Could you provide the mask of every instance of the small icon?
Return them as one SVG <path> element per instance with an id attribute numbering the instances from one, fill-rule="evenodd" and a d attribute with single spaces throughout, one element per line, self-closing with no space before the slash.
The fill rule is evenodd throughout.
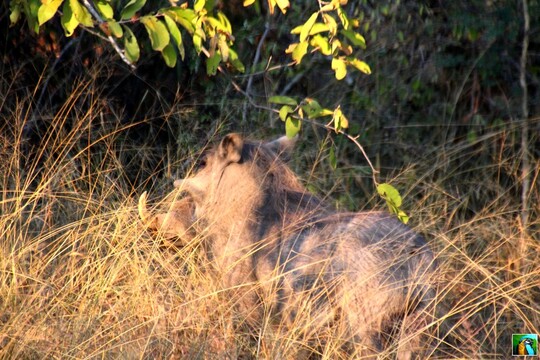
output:
<path id="1" fill-rule="evenodd" d="M 512 334 L 512 356 L 534 356 L 538 355 L 538 334 Z"/>

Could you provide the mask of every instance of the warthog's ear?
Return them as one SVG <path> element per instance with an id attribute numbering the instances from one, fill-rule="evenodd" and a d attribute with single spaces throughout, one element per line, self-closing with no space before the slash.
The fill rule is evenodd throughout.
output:
<path id="1" fill-rule="evenodd" d="M 298 134 L 292 138 L 290 138 L 287 136 L 283 136 L 277 139 L 272 141 L 265 144 L 265 146 L 272 150 L 272 151 L 278 155 L 288 157 L 292 151 L 298 139 Z"/>
<path id="2" fill-rule="evenodd" d="M 221 142 L 218 149 L 218 153 L 220 157 L 230 163 L 235 162 L 239 162 L 241 159 L 242 150 L 244 145 L 244 141 L 241 135 L 236 133 L 232 133 L 225 136 Z"/>

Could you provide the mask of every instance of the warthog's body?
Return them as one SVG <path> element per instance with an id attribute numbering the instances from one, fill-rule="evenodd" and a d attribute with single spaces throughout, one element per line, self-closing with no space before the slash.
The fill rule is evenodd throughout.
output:
<path id="1" fill-rule="evenodd" d="M 191 177 L 175 182 L 175 186 L 188 193 L 194 204 L 194 216 L 197 220 L 197 229 L 207 240 L 207 252 L 224 287 L 230 290 L 238 300 L 238 310 L 251 326 L 260 326 L 267 317 L 284 328 L 302 328 L 307 338 L 320 338 L 326 336 L 340 337 L 356 355 L 374 354 L 381 349 L 380 339 L 406 317 L 413 317 L 421 311 L 432 296 L 428 278 L 433 272 L 433 257 L 424 240 L 394 217 L 382 212 L 338 213 L 330 211 L 301 185 L 297 178 L 276 154 L 280 142 L 265 144 L 246 142 L 237 134 L 226 136 L 216 149 L 207 154 L 205 166 Z M 154 218 L 156 228 L 160 226 L 160 219 Z M 144 196 L 140 208 L 145 213 Z M 407 352 L 401 352 L 399 357 L 407 357 Z"/>

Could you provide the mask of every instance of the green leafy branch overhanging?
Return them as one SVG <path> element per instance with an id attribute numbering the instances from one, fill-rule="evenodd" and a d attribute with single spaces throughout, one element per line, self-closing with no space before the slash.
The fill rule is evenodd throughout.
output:
<path id="1" fill-rule="evenodd" d="M 212 76 L 219 71 L 225 73 L 225 65 L 241 73 L 245 72 L 245 67 L 233 48 L 235 39 L 230 21 L 224 13 L 215 9 L 214 1 L 196 0 L 191 5 L 187 2 L 145 13 L 141 13 L 148 0 L 131 0 L 121 7 L 115 0 L 10 0 L 10 19 L 12 25 L 16 24 L 24 14 L 31 30 L 38 33 L 40 28 L 56 16 L 60 16 L 60 22 L 67 37 L 73 36 L 78 28 L 86 30 L 107 41 L 129 67 L 135 69 L 141 53 L 138 39 L 131 27 L 138 23 L 142 24 L 146 31 L 151 48 L 160 53 L 166 65 L 172 68 L 176 66 L 178 60 L 184 61 L 186 54 L 184 38 L 189 37 L 197 55 L 205 54 L 207 75 Z M 307 20 L 290 31 L 296 40 L 286 48 L 285 52 L 291 56 L 292 62 L 285 66 L 299 66 L 306 55 L 318 53 L 328 60 L 337 80 L 345 79 L 350 68 L 368 75 L 372 72 L 370 66 L 356 55 L 366 48 L 365 38 L 357 31 L 361 20 L 349 17 L 344 9 L 348 0 L 336 0 L 324 1 L 318 0 L 318 10 L 310 14 Z M 306 98 L 301 101 L 285 96 L 273 96 L 268 99 L 271 104 L 280 105 L 279 109 L 268 108 L 276 112 L 284 123 L 287 136 L 294 137 L 299 133 L 304 120 L 346 137 L 358 147 L 371 168 L 373 180 L 379 194 L 386 202 L 390 210 L 406 223 L 409 217 L 400 209 L 401 198 L 397 190 L 388 184 L 378 184 L 377 173 L 357 137 L 348 134 L 349 121 L 339 105 L 333 110 L 325 108 L 314 98 Z M 287 0 L 267 0 L 270 16 L 275 13 L 276 7 L 285 15 L 292 4 Z M 333 169 L 337 167 L 336 150 L 332 145 L 329 152 L 329 160 Z M 249 94 L 231 79 L 234 88 L 245 95 L 254 106 L 263 107 L 254 103 Z M 258 0 L 244 0 L 243 6 L 252 6 Z M 318 122 L 325 118 L 330 120 L 326 123 Z"/>
<path id="2" fill-rule="evenodd" d="M 38 33 L 41 27 L 58 15 L 66 37 L 72 37 L 78 27 L 90 31 L 97 26 L 100 37 L 108 41 L 124 62 L 134 69 L 140 57 L 140 41 L 133 32 L 132 27 L 135 23 L 141 23 L 146 30 L 152 50 L 160 52 L 167 66 L 174 67 L 178 59 L 185 60 L 185 50 L 183 37 L 188 36 L 192 39 L 194 49 L 198 55 L 203 51 L 207 56 L 207 74 L 214 75 L 217 68 L 216 64 L 227 63 L 233 66 L 238 72 L 244 72 L 245 68 L 232 48 L 234 41 L 231 24 L 227 17 L 222 12 L 214 10 L 214 4 L 207 4 L 205 0 L 197 0 L 190 9 L 187 2 L 180 5 L 163 8 L 144 14 L 140 13 L 147 0 L 131 0 L 122 7 L 117 9 L 113 0 L 10 0 L 10 19 L 12 25 L 16 24 L 24 14 L 31 30 Z"/>

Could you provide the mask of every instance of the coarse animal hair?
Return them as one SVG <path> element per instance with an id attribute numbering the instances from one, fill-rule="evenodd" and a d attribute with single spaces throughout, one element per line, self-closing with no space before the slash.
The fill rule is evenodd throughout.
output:
<path id="1" fill-rule="evenodd" d="M 399 333 L 412 322 L 418 323 L 427 315 L 425 308 L 432 302 L 434 293 L 430 280 L 436 268 L 433 255 L 423 238 L 390 214 L 374 211 L 354 213 L 334 211 L 316 196 L 310 193 L 281 158 L 282 151 L 292 147 L 290 139 L 282 138 L 270 143 L 246 141 L 239 134 L 228 134 L 214 150 L 208 151 L 199 170 L 188 178 L 175 181 L 175 186 L 186 193 L 192 205 L 178 222 L 184 235 L 184 227 L 193 225 L 196 233 L 205 233 L 207 255 L 215 268 L 216 279 L 237 301 L 236 310 L 249 326 L 259 328 L 266 317 L 280 329 L 303 328 L 302 337 L 314 343 L 325 344 L 327 336 L 340 337 L 350 355 L 373 357 L 393 342 L 389 333 Z M 408 359 L 418 345 L 418 340 L 408 336 L 402 336 L 398 358 Z M 149 218 L 144 195 L 138 205 L 142 218 Z M 165 225 L 157 214 L 152 226 L 156 228 Z M 185 218 L 194 220 L 186 224 Z M 168 217 L 179 217 L 178 213 Z"/>

